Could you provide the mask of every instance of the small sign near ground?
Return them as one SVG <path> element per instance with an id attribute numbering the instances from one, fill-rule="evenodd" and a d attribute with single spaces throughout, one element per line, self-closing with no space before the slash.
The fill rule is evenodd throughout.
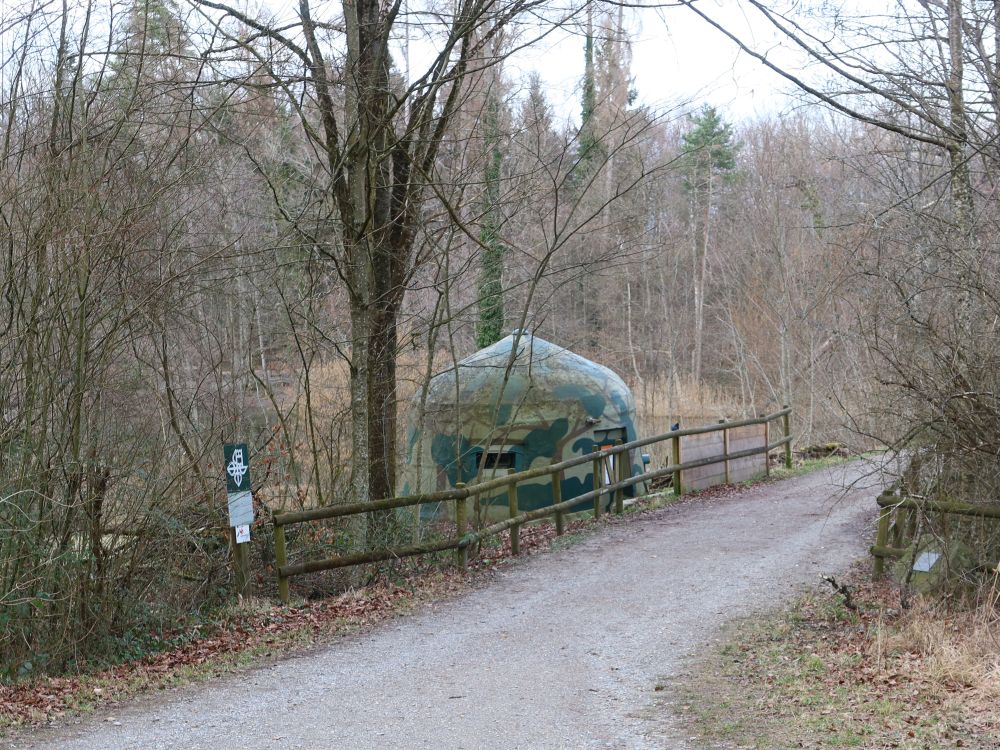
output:
<path id="1" fill-rule="evenodd" d="M 941 556 L 941 553 L 933 550 L 927 550 L 920 553 L 913 566 L 914 572 L 930 572 Z"/>
<path id="2" fill-rule="evenodd" d="M 250 525 L 238 525 L 233 528 L 235 528 L 235 535 L 237 544 L 245 543 L 250 541 Z"/>

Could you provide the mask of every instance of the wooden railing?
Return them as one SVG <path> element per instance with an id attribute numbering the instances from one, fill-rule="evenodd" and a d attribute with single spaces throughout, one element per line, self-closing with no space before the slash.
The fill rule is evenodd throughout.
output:
<path id="1" fill-rule="evenodd" d="M 784 446 L 785 465 L 790 468 L 792 460 L 791 409 L 787 406 L 780 411 L 756 418 L 678 430 L 610 447 L 560 462 L 440 492 L 381 499 L 369 502 L 342 504 L 300 511 L 277 513 L 274 517 L 275 552 L 279 594 L 283 603 L 289 602 L 288 579 L 298 575 L 455 549 L 457 565 L 464 566 L 468 548 L 489 537 L 510 529 L 512 554 L 520 554 L 519 529 L 525 523 L 554 515 L 558 535 L 563 532 L 565 512 L 591 500 L 595 516 L 601 516 L 601 496 L 614 494 L 615 512 L 624 512 L 624 489 L 661 477 L 672 476 L 674 490 L 678 495 L 683 493 L 683 471 L 713 464 L 724 463 L 763 454 Z M 455 502 L 455 537 L 404 546 L 380 548 L 322 559 L 289 564 L 287 560 L 285 527 L 295 524 L 381 512 L 444 502 Z M 728 452 L 728 440 L 723 441 L 723 453 L 687 462 L 680 461 L 681 438 L 743 427 L 764 424 L 764 445 L 732 453 Z M 508 518 L 476 530 L 468 530 L 467 499 L 506 487 L 508 499 Z M 631 461 L 616 460 L 617 470 L 606 472 L 610 482 L 602 481 L 613 456 L 665 441 L 672 441 L 672 462 L 666 467 L 631 476 Z M 517 485 L 524 481 L 546 476 L 552 480 L 553 504 L 527 512 L 518 512 Z M 561 500 L 562 472 L 588 462 L 593 463 L 593 490 L 567 500 Z M 769 442 L 770 423 L 781 419 L 783 437 L 773 443 Z M 765 473 L 769 462 L 765 459 Z"/>
<path id="2" fill-rule="evenodd" d="M 895 490 L 888 488 L 877 497 L 877 504 L 880 509 L 875 543 L 869 550 L 874 559 L 874 577 L 881 577 L 885 571 L 885 559 L 901 559 L 909 550 L 909 544 L 916 538 L 918 514 L 948 514 L 986 519 L 1000 520 L 1000 507 L 975 505 L 957 502 L 938 501 L 897 494 Z"/>

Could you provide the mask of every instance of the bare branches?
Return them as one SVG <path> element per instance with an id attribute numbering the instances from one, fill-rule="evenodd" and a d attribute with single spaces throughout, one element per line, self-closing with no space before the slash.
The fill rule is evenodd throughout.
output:
<path id="1" fill-rule="evenodd" d="M 744 52 L 800 89 L 845 115 L 852 118 L 921 142 L 944 147 L 947 142 L 938 135 L 902 125 L 896 121 L 878 117 L 863 109 L 845 104 L 840 97 L 823 90 L 807 82 L 805 78 L 768 59 L 767 53 L 759 51 L 705 13 L 694 0 L 684 0 L 683 4 L 732 41 Z M 776 28 L 811 58 L 838 76 L 858 87 L 864 92 L 884 98 L 898 107 L 900 111 L 910 113 L 923 120 L 928 116 L 926 111 L 919 109 L 915 101 L 897 96 L 891 89 L 878 86 L 852 73 L 848 66 L 842 63 L 843 58 L 821 43 L 819 49 L 813 44 L 816 40 L 802 30 L 801 26 L 779 15 L 757 0 L 748 1 Z"/>

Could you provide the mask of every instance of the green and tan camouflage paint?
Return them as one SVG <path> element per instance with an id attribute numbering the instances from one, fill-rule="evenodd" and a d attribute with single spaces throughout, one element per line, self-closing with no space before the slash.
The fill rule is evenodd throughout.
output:
<path id="1" fill-rule="evenodd" d="M 408 415 L 402 494 L 413 494 L 450 489 L 460 480 L 466 484 L 554 463 L 594 451 L 596 431 L 623 429 L 626 441 L 636 440 L 634 398 L 623 380 L 611 370 L 529 333 L 508 337 L 461 360 L 456 367 L 436 375 L 430 382 L 422 420 L 417 400 Z M 547 476 L 518 484 L 518 506 L 523 512 L 552 504 L 551 478 Z M 592 490 L 592 466 L 589 462 L 565 472 L 561 487 L 564 501 Z M 490 449 L 514 454 L 515 469 L 482 469 L 482 454 Z M 480 499 L 488 516 L 501 517 L 507 513 L 506 492 Z M 643 471 L 636 452 L 629 456 L 633 474 Z M 579 511 L 593 505 L 581 503 Z M 512 357 L 516 337 L 517 355 Z"/>

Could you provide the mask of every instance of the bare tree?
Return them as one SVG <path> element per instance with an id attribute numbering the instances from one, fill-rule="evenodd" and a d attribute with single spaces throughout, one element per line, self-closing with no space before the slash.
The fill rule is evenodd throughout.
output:
<path id="1" fill-rule="evenodd" d="M 444 14 L 432 9 L 407 11 L 400 0 L 387 4 L 363 0 L 317 17 L 310 1 L 302 0 L 289 21 L 257 17 L 233 5 L 207 0 L 192 0 L 212 26 L 215 39 L 203 52 L 222 67 L 235 50 L 252 57 L 297 114 L 312 149 L 316 192 L 327 223 L 310 227 L 298 221 L 279 200 L 279 207 L 300 236 L 326 257 L 346 291 L 350 309 L 350 352 L 353 492 L 358 500 L 393 495 L 396 475 L 396 360 L 401 305 L 416 264 L 415 242 L 442 142 L 462 100 L 463 85 L 471 73 L 496 61 L 488 55 L 493 38 L 528 12 L 540 8 L 540 0 L 511 0 L 499 6 L 479 0 L 464 0 Z M 424 69 L 403 82 L 393 78 L 393 39 L 416 28 L 438 52 Z M 254 81 L 242 78 L 235 84 L 249 87 Z"/>

